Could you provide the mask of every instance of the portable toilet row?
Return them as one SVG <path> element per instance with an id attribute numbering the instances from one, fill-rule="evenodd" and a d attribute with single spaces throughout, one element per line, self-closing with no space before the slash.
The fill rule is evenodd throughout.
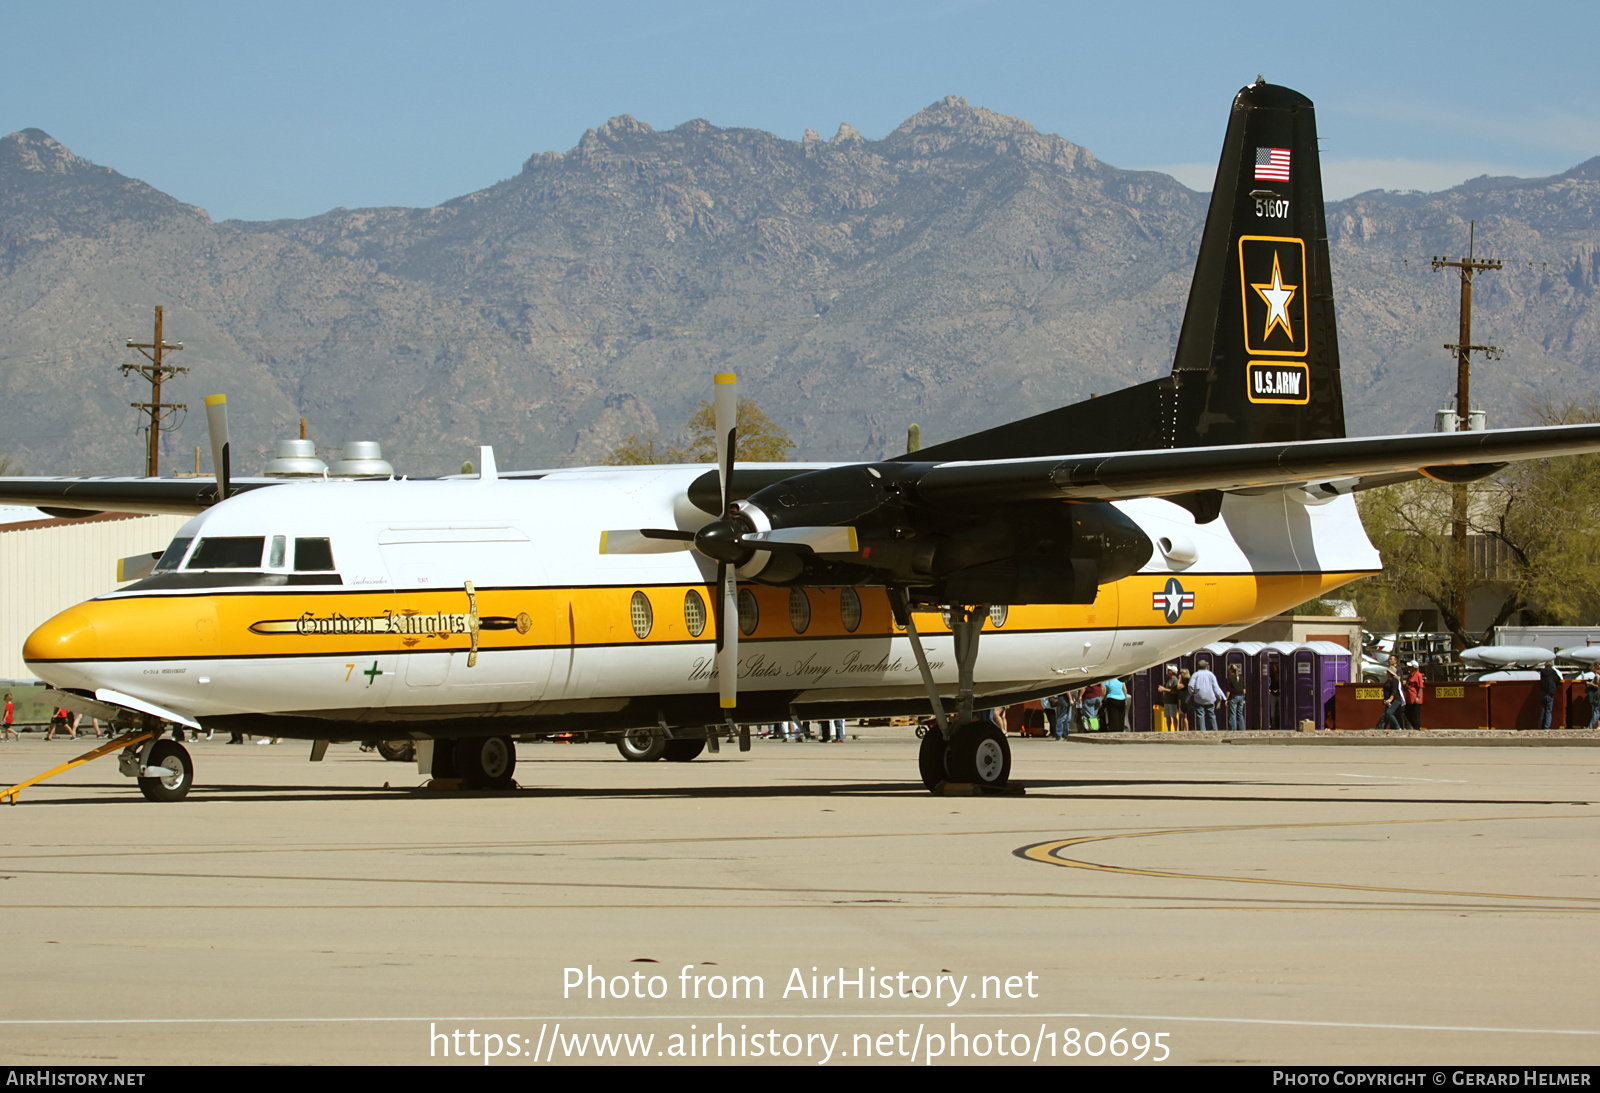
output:
<path id="1" fill-rule="evenodd" d="M 1130 690 L 1134 731 L 1154 731 L 1157 727 L 1160 698 L 1157 688 L 1164 678 L 1167 663 L 1193 674 L 1198 659 L 1205 660 L 1224 686 L 1230 670 L 1236 668 L 1245 686 L 1244 728 L 1253 730 L 1294 729 L 1307 720 L 1317 729 L 1328 727 L 1328 716 L 1337 683 L 1351 682 L 1352 654 L 1337 643 L 1321 641 L 1301 643 L 1277 642 L 1212 643 L 1192 652 L 1135 673 Z M 1216 711 L 1219 730 L 1227 727 L 1226 706 L 1220 703 Z"/>

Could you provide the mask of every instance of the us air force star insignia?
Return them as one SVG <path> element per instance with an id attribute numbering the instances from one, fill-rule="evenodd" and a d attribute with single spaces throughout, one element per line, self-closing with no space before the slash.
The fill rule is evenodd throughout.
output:
<path id="1" fill-rule="evenodd" d="M 1176 577 L 1169 578 L 1163 591 L 1153 593 L 1152 609 L 1163 611 L 1167 623 L 1176 623 L 1185 609 L 1195 608 L 1195 594 L 1184 590 Z"/>
<path id="2" fill-rule="evenodd" d="M 1263 343 L 1270 336 L 1275 326 L 1281 325 L 1286 335 L 1293 339 L 1294 333 L 1291 327 L 1287 307 L 1299 285 L 1283 285 L 1278 256 L 1274 250 L 1272 282 L 1250 285 L 1267 304 L 1269 309 L 1265 329 L 1262 336 Z"/>

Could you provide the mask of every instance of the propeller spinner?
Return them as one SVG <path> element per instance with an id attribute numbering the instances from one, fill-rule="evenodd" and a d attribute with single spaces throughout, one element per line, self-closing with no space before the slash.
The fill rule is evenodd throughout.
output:
<path id="1" fill-rule="evenodd" d="M 738 642 L 737 571 L 759 552 L 824 553 L 853 553 L 859 549 L 854 527 L 807 527 L 771 529 L 758 511 L 731 499 L 732 475 L 737 446 L 737 379 L 733 373 L 716 374 L 713 404 L 721 515 L 693 532 L 676 529 L 629 529 L 602 531 L 600 542 L 601 554 L 640 554 L 692 550 L 717 563 L 716 594 L 713 599 L 719 695 L 722 709 L 734 709 L 737 697 Z"/>

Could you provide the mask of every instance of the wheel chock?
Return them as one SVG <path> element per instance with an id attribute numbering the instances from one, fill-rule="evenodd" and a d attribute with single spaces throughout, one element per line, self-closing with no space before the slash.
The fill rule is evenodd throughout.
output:
<path id="1" fill-rule="evenodd" d="M 1016 797 L 1025 796 L 1025 788 L 1018 784 L 1009 783 L 998 786 L 990 786 L 974 783 L 941 782 L 934 788 L 934 795 L 949 797 L 980 797 L 993 796 Z"/>

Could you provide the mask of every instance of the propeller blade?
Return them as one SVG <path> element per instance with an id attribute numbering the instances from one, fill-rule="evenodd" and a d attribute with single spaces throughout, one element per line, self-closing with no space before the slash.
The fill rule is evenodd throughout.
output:
<path id="1" fill-rule="evenodd" d="M 217 501 L 225 500 L 229 493 L 231 476 L 229 436 L 225 393 L 205 397 L 207 423 L 213 459 L 213 466 L 217 484 Z"/>
<path id="2" fill-rule="evenodd" d="M 727 513 L 730 498 L 732 469 L 736 451 L 737 379 L 734 373 L 715 374 L 714 398 L 713 402 L 717 460 L 721 490 L 722 512 Z"/>
<path id="3" fill-rule="evenodd" d="M 803 553 L 858 553 L 860 548 L 856 528 L 823 526 L 774 529 L 770 531 L 749 533 L 740 537 L 740 542 L 753 548 Z"/>
<path id="4" fill-rule="evenodd" d="M 668 529 L 616 529 L 601 531 L 599 553 L 603 555 L 650 554 L 676 552 L 690 549 L 695 533 Z"/>
<path id="5" fill-rule="evenodd" d="M 120 559 L 117 564 L 117 575 L 116 579 L 119 583 L 143 579 L 151 574 L 157 561 L 163 556 L 161 552 L 147 554 L 140 554 Z"/>
<path id="6" fill-rule="evenodd" d="M 716 659 L 718 672 L 720 705 L 724 709 L 735 709 L 737 700 L 738 645 L 739 632 L 737 597 L 737 577 L 734 568 L 723 562 L 718 564 L 718 578 L 719 588 L 716 602 L 718 606 Z"/>

